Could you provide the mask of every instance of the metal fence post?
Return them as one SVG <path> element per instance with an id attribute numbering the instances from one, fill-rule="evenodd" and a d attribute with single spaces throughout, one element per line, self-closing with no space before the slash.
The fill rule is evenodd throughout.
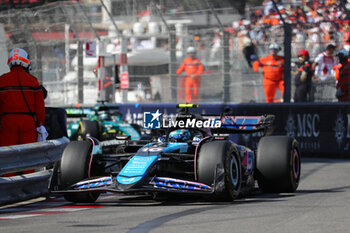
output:
<path id="1" fill-rule="evenodd" d="M 129 74 L 128 73 L 127 56 L 127 49 L 128 39 L 124 36 L 122 36 L 121 39 L 121 45 L 120 70 L 120 74 L 125 73 Z M 124 103 L 128 101 L 128 89 L 123 87 L 122 84 L 122 75 L 120 75 L 121 79 L 120 81 L 122 92 L 122 100 Z M 127 81 L 130 82 L 130 81 L 131 80 Z M 128 78 L 129 80 L 129 77 Z"/>
<path id="2" fill-rule="evenodd" d="M 42 62 L 42 48 L 41 44 L 36 44 L 35 42 L 36 52 L 36 75 L 35 75 L 39 82 L 40 83 L 44 82 L 43 81 L 43 77 Z"/>
<path id="3" fill-rule="evenodd" d="M 169 33 L 170 52 L 170 56 L 169 71 L 170 75 L 171 95 L 171 99 L 174 101 L 178 100 L 177 99 L 177 85 L 176 66 L 176 34 L 174 25 L 171 25 Z"/>
<path id="4" fill-rule="evenodd" d="M 116 83 L 117 76 L 116 71 L 116 54 L 113 54 L 112 57 L 113 61 L 112 72 L 113 74 L 111 80 L 112 78 L 112 90 L 113 88 L 111 99 L 112 97 L 111 103 L 115 103 L 115 99 Z"/>
<path id="5" fill-rule="evenodd" d="M 78 103 L 83 103 L 84 101 L 84 95 L 83 88 L 84 90 L 83 79 L 84 79 L 83 74 L 83 68 L 84 70 L 83 61 L 83 43 L 82 41 L 78 41 Z"/>
<path id="6" fill-rule="evenodd" d="M 69 24 L 65 24 L 65 72 L 67 75 L 70 70 L 70 56 L 69 52 L 70 50 L 69 46 L 70 42 L 69 40 L 70 40 L 69 36 L 70 26 Z"/>
<path id="7" fill-rule="evenodd" d="M 230 64 L 229 45 L 229 39 L 230 35 L 229 32 L 225 31 L 223 31 L 222 50 L 222 63 L 223 83 L 223 91 L 224 89 L 223 98 L 223 102 L 225 103 L 230 102 Z"/>
<path id="8" fill-rule="evenodd" d="M 284 27 L 284 90 L 283 101 L 289 103 L 291 100 L 291 45 L 292 41 L 291 24 L 285 22 Z"/>

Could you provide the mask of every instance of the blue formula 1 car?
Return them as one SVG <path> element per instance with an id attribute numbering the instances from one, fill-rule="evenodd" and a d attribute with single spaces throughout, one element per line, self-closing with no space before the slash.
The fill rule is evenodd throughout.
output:
<path id="1" fill-rule="evenodd" d="M 236 133 L 250 133 L 269 130 L 274 120 L 274 115 L 258 116 L 201 116 L 190 112 L 187 105 L 183 112 L 178 114 L 170 125 L 163 120 L 163 128 L 153 131 L 154 139 L 147 141 L 133 141 L 119 137 L 115 139 L 100 142 L 90 137 L 87 141 L 71 141 L 65 149 L 61 160 L 54 170 L 50 185 L 51 193 L 63 194 L 66 200 L 78 203 L 94 202 L 102 192 L 112 192 L 129 194 L 146 193 L 158 194 L 163 193 L 189 194 L 209 197 L 215 199 L 232 201 L 241 194 L 256 188 L 255 181 L 263 192 L 294 192 L 298 186 L 300 175 L 300 151 L 296 140 L 287 136 L 265 136 L 261 138 L 256 151 L 230 141 L 226 135 Z M 210 126 L 204 129 L 197 126 Z M 164 128 L 165 124 L 173 127 Z"/>
<path id="2" fill-rule="evenodd" d="M 141 129 L 138 125 L 134 124 L 130 124 L 122 120 L 122 114 L 118 111 L 118 107 L 114 105 L 99 104 L 92 108 L 83 109 L 67 109 L 68 117 L 80 117 L 80 119 L 70 124 L 67 129 L 68 137 L 72 140 L 81 140 L 86 139 L 87 136 L 90 136 L 102 141 L 103 140 L 113 139 L 117 136 L 124 135 L 128 135 L 133 140 L 137 140 L 141 139 Z"/>

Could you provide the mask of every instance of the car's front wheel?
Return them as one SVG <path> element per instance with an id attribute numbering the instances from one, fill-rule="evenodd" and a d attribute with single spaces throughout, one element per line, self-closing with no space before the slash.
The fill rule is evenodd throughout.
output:
<path id="1" fill-rule="evenodd" d="M 214 194 L 217 200 L 227 200 L 231 201 L 235 199 L 239 196 L 241 189 L 242 173 L 241 164 L 241 160 L 239 155 L 234 144 L 228 141 L 218 141 L 209 142 L 202 145 L 198 156 L 197 169 L 198 181 L 205 184 L 209 185 L 213 185 L 215 184 L 214 188 L 215 188 Z"/>
<path id="2" fill-rule="evenodd" d="M 89 141 L 71 141 L 66 147 L 63 153 L 60 163 L 60 182 L 63 188 L 68 188 L 72 185 L 86 178 L 90 177 L 91 169 L 92 143 Z M 64 198 L 68 201 L 79 203 L 90 203 L 95 201 L 101 193 L 95 192 L 86 192 L 82 193 L 76 193 L 64 194 Z"/>
<path id="3" fill-rule="evenodd" d="M 99 124 L 97 121 L 86 120 L 82 120 L 79 124 L 78 137 L 84 140 L 89 136 L 93 137 L 99 140 L 100 139 L 100 135 Z"/>

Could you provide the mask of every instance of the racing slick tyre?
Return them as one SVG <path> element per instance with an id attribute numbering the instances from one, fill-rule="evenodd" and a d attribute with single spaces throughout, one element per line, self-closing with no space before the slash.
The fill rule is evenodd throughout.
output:
<path id="1" fill-rule="evenodd" d="M 73 141 L 68 144 L 63 153 L 60 163 L 60 177 L 61 185 L 65 188 L 78 182 L 84 179 L 89 177 L 89 169 L 90 161 L 92 153 L 92 143 L 89 141 Z M 84 192 L 82 193 L 76 193 L 64 194 L 64 198 L 68 201 L 78 203 L 90 203 L 95 201 L 99 197 L 100 193 L 96 192 Z"/>
<path id="2" fill-rule="evenodd" d="M 84 140 L 89 136 L 93 137 L 97 139 L 100 139 L 99 128 L 99 123 L 96 121 L 86 120 L 82 120 L 79 124 L 79 129 L 78 133 Z"/>
<path id="3" fill-rule="evenodd" d="M 259 186 L 263 192 L 272 193 L 294 192 L 297 189 L 299 182 L 301 170 L 301 157 L 298 142 L 293 138 L 286 136 L 267 136 L 260 139 L 257 150 L 256 171 L 256 176 Z"/>
<path id="4" fill-rule="evenodd" d="M 216 200 L 225 200 L 232 201 L 239 196 L 241 188 L 242 172 L 241 164 L 241 160 L 236 148 L 231 142 L 227 141 L 218 141 L 209 142 L 202 145 L 198 156 L 197 167 L 198 182 L 200 182 L 212 186 L 214 183 L 214 196 Z"/>

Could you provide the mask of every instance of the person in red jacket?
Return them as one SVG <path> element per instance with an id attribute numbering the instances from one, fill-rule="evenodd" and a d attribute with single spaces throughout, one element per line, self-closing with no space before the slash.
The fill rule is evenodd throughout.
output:
<path id="1" fill-rule="evenodd" d="M 335 78 L 337 82 L 336 88 L 337 88 L 336 96 L 339 102 L 349 102 L 349 82 L 350 68 L 349 55 L 348 51 L 344 50 L 342 50 L 338 52 L 337 56 L 339 60 L 339 64 L 334 67 L 335 73 Z"/>
<path id="2" fill-rule="evenodd" d="M 272 43 L 269 47 L 271 54 L 265 57 L 260 58 L 253 63 L 253 71 L 258 72 L 260 66 L 262 68 L 264 77 L 263 79 L 263 83 L 266 100 L 267 103 L 275 102 L 274 98 L 277 88 L 281 90 L 282 96 L 284 92 L 284 82 L 283 78 L 284 66 L 284 57 L 277 55 L 280 50 L 280 46 L 276 43 Z"/>
<path id="3" fill-rule="evenodd" d="M 185 71 L 186 75 L 187 75 L 184 82 L 185 82 L 185 101 L 188 103 L 193 102 L 197 102 L 200 85 L 200 76 L 203 72 L 204 69 L 199 58 L 196 57 L 196 52 L 194 47 L 190 47 L 186 50 L 189 56 L 185 58 L 183 62 L 175 73 L 180 74 Z M 181 83 L 180 86 L 181 88 Z"/>
<path id="4" fill-rule="evenodd" d="M 307 50 L 303 49 L 299 51 L 298 57 L 299 63 L 298 72 L 295 77 L 294 81 L 295 87 L 294 98 L 294 102 L 305 102 L 310 101 L 311 90 L 312 84 L 312 75 L 313 77 L 312 63 L 310 60 L 309 52 Z"/>
<path id="5" fill-rule="evenodd" d="M 8 64 L 10 68 L 10 72 L 0 76 L 0 119 L 1 123 L 0 130 L 0 146 L 6 146 L 37 142 L 37 127 L 44 126 L 45 116 L 45 106 L 42 88 L 37 79 L 29 73 L 30 63 L 27 52 L 25 50 L 18 48 L 14 48 L 9 55 Z"/>

